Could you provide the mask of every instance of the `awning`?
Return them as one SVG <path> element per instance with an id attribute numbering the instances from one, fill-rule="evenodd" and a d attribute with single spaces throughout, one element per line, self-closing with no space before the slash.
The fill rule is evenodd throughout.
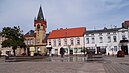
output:
<path id="1" fill-rule="evenodd" d="M 129 41 L 129 40 L 120 40 L 120 43 L 128 43 Z"/>

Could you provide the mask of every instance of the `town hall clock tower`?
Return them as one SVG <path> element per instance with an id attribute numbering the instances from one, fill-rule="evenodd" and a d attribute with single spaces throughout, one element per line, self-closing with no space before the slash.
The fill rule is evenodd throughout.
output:
<path id="1" fill-rule="evenodd" d="M 44 18 L 42 10 L 42 9 L 41 5 L 40 7 L 37 18 L 35 17 L 34 21 L 35 33 L 35 51 L 38 53 L 42 54 L 42 55 L 46 53 L 46 44 L 45 40 L 46 34 L 47 23 L 45 19 Z"/>

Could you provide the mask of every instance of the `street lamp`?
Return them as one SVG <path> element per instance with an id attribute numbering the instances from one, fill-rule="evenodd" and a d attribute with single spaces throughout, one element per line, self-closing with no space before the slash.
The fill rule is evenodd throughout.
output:
<path id="1" fill-rule="evenodd" d="M 68 54 L 70 54 L 70 46 L 72 45 L 68 45 Z"/>

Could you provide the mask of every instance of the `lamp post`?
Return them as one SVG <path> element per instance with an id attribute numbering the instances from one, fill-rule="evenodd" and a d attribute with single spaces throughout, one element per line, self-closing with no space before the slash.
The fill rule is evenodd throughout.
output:
<path id="1" fill-rule="evenodd" d="M 72 45 L 68 45 L 68 56 L 70 53 L 70 46 Z"/>

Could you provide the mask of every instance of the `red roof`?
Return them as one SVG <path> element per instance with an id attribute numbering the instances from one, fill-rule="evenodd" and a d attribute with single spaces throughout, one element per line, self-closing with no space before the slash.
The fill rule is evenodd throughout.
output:
<path id="1" fill-rule="evenodd" d="M 125 24 L 128 26 L 129 26 L 129 20 L 124 22 L 126 23 Z"/>
<path id="2" fill-rule="evenodd" d="M 78 37 L 83 36 L 86 31 L 86 28 L 84 27 L 80 27 L 78 28 L 70 28 L 62 29 L 64 28 L 60 29 L 54 30 L 49 34 L 48 39 L 62 38 L 69 37 Z"/>

